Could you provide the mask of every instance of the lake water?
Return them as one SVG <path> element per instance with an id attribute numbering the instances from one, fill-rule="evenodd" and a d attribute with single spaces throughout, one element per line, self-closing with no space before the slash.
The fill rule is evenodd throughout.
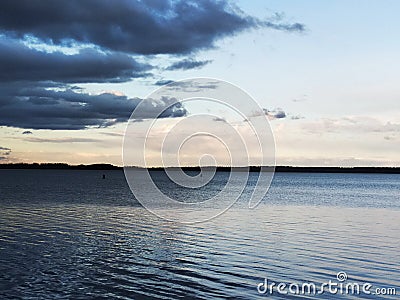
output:
<path id="1" fill-rule="evenodd" d="M 0 170 L 0 299 L 214 299 L 279 299 L 284 298 L 337 299 L 398 299 L 400 292 L 400 175 L 372 174 L 330 174 L 276 173 L 269 192 L 261 204 L 254 211 L 247 208 L 245 195 L 227 212 L 209 221 L 193 225 L 187 225 L 165 221 L 148 212 L 136 202 L 128 187 L 122 171 L 22 170 Z M 314 283 L 318 286 L 329 281 L 337 282 L 337 272 L 346 272 L 347 280 L 342 282 L 371 283 L 370 293 L 379 288 L 397 288 L 397 295 L 356 295 L 325 292 L 321 295 L 284 295 L 273 289 L 271 294 L 260 294 L 256 287 L 262 282 L 291 284 Z M 163 175 L 155 174 L 156 181 L 167 191 L 183 198 L 187 197 L 187 191 L 171 186 Z M 192 191 L 192 196 L 201 198 L 211 190 L 218 192 L 218 183 L 224 183 L 228 173 L 217 173 L 213 188 Z M 256 174 L 250 174 L 249 187 L 256 181 Z"/>

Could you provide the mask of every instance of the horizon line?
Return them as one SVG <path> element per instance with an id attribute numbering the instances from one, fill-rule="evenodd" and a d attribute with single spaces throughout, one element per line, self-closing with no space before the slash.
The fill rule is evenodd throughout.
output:
<path id="1" fill-rule="evenodd" d="M 76 170 L 122 170 L 125 168 L 131 168 L 153 170 L 161 170 L 178 168 L 190 171 L 191 170 L 196 171 L 208 168 L 216 169 L 216 171 L 227 171 L 231 169 L 249 169 L 249 171 L 261 171 L 261 168 L 274 169 L 275 172 L 312 172 L 321 173 L 325 172 L 336 173 L 383 173 L 400 174 L 400 166 L 391 166 L 393 167 L 385 166 L 291 166 L 287 165 L 269 166 L 168 166 L 164 167 L 160 166 L 145 167 L 135 166 L 118 166 L 108 163 L 80 164 L 77 165 L 65 163 L 24 163 L 0 163 L 0 169 L 53 169 Z"/>

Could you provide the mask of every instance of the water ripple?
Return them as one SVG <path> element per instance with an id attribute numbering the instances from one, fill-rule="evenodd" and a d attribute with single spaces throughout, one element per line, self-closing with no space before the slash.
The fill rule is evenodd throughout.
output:
<path id="1" fill-rule="evenodd" d="M 7 200 L 0 203 L 0 299 L 101 299 L 105 298 L 124 299 L 209 299 L 213 298 L 236 299 L 262 299 L 274 297 L 257 294 L 257 284 L 267 278 L 273 282 L 296 283 L 308 282 L 321 283 L 336 279 L 336 272 L 343 271 L 347 273 L 349 281 L 368 282 L 375 287 L 396 287 L 400 293 L 400 243 L 400 210 L 377 207 L 325 206 L 315 205 L 279 205 L 266 202 L 255 210 L 247 210 L 244 202 L 212 221 L 191 226 L 164 222 L 137 205 L 119 203 L 112 205 L 107 201 L 100 205 L 86 200 L 82 203 L 69 203 L 65 201 L 21 203 L 11 203 Z M 325 295 L 325 298 L 343 298 L 339 295 Z M 309 299 L 314 297 L 303 295 L 295 299 Z M 358 297 L 348 294 L 345 298 L 354 299 Z M 379 296 L 383 299 L 390 299 L 394 296 Z"/>

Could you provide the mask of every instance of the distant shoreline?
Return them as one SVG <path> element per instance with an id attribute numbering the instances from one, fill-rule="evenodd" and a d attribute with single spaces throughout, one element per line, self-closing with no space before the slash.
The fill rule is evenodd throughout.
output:
<path id="1" fill-rule="evenodd" d="M 275 166 L 275 172 L 319 173 L 377 173 L 396 174 L 400 174 L 400 167 L 305 167 L 283 166 Z M 10 164 L 0 164 L 0 169 L 21 169 L 68 170 L 121 170 L 124 168 L 110 164 L 71 165 L 64 163 L 33 163 L 29 164 L 25 163 L 14 163 Z M 181 169 L 188 171 L 199 171 L 200 167 L 184 167 Z M 231 167 L 217 167 L 217 171 L 230 171 Z M 249 170 L 255 172 L 260 171 L 260 166 L 251 166 Z M 242 167 L 232 169 L 240 171 L 243 170 L 247 170 L 247 167 Z M 162 170 L 165 168 L 158 167 L 156 168 L 149 168 L 149 170 Z"/>

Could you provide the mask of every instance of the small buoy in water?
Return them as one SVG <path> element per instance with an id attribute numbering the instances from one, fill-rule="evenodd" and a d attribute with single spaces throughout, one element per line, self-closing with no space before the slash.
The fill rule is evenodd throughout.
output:
<path id="1" fill-rule="evenodd" d="M 102 179 L 105 179 L 106 177 L 104 173 L 102 176 Z"/>

